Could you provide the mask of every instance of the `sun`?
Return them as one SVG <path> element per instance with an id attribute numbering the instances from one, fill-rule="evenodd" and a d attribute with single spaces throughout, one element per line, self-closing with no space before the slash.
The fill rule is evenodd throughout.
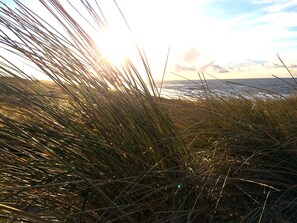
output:
<path id="1" fill-rule="evenodd" d="M 119 28 L 109 28 L 103 31 L 100 36 L 96 38 L 96 44 L 98 47 L 101 53 L 102 57 L 108 61 L 108 62 L 113 64 L 115 65 L 119 65 L 123 63 L 128 60 L 131 60 L 135 53 L 135 44 L 134 44 L 132 35 L 126 30 L 118 27 Z"/>

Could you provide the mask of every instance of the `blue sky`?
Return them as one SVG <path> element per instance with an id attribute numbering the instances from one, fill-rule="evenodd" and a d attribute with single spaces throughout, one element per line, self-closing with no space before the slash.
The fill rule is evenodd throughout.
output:
<path id="1" fill-rule="evenodd" d="M 175 79 L 179 78 L 174 73 L 185 77 L 194 79 L 198 77 L 197 72 L 205 72 L 220 78 L 238 78 L 269 77 L 276 75 L 283 77 L 288 75 L 285 69 L 281 67 L 276 55 L 278 53 L 290 68 L 294 69 L 297 64 L 297 0 L 162 0 L 116 0 L 125 15 L 139 44 L 144 47 L 156 79 L 161 79 L 168 48 L 170 44 L 170 52 L 166 75 L 166 79 Z M 112 0 L 101 0 L 100 3 L 104 12 L 110 23 L 111 30 L 105 38 L 98 38 L 98 45 L 103 46 L 103 50 L 111 60 L 117 60 L 124 56 L 135 57 L 130 46 L 131 42 L 124 29 Z M 35 2 L 38 0 L 23 0 L 29 7 L 44 15 L 42 7 Z M 2 0 L 2 2 L 8 3 L 12 1 Z M 114 50 L 115 45 L 118 50 Z M 66 0 L 60 2 L 67 2 Z"/>
<path id="2" fill-rule="evenodd" d="M 232 18 L 236 16 L 240 16 L 243 14 L 249 13 L 252 11 L 259 11 L 260 8 L 258 4 L 255 4 L 251 1 L 247 0 L 229 1 L 211 1 L 207 4 L 205 4 L 199 9 L 203 12 L 205 12 L 205 16 L 208 16 L 210 12 L 214 18 L 221 19 L 225 19 Z"/>

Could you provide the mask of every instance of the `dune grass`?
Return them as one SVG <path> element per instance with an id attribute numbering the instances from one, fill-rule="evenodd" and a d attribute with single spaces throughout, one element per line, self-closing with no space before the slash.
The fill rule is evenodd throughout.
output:
<path id="1" fill-rule="evenodd" d="M 14 11 L 4 5 L 0 6 L 0 24 L 4 31 L 0 35 L 1 46 L 26 59 L 53 81 L 48 83 L 36 80 L 12 62 L 2 57 L 0 70 L 0 222 L 293 222 L 297 222 L 296 203 L 297 192 L 296 113 L 297 98 L 264 100 L 220 98 L 210 94 L 209 99 L 196 101 L 171 100 L 159 98 L 144 53 L 139 49 L 139 56 L 143 64 L 146 77 L 139 73 L 131 61 L 125 61 L 120 68 L 105 60 L 84 28 L 55 0 L 42 1 L 67 32 L 63 33 L 48 24 L 19 2 L 20 12 Z M 99 33 L 106 25 L 99 8 L 84 1 L 82 7 L 90 14 L 91 23 Z M 150 83 L 147 88 L 144 78 Z"/>

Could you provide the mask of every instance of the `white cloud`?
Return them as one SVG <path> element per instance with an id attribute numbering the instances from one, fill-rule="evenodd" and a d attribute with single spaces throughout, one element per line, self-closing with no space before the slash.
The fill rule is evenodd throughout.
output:
<path id="1" fill-rule="evenodd" d="M 288 0 L 252 0 L 251 3 L 254 4 L 260 4 L 258 5 L 264 4 L 268 4 L 279 3 L 287 1 Z"/>
<path id="2" fill-rule="evenodd" d="M 275 12 L 279 12 L 287 9 L 291 7 L 297 6 L 297 1 L 295 0 L 288 0 L 286 1 L 281 1 L 275 2 L 275 4 L 270 5 L 265 8 L 268 12 L 272 13 Z"/>

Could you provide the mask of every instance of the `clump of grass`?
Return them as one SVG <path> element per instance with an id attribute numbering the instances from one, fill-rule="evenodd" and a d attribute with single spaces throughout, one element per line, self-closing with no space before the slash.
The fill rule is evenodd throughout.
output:
<path id="1" fill-rule="evenodd" d="M 52 26 L 18 1 L 18 11 L 13 10 L 2 4 L 0 8 L 0 23 L 3 30 L 0 36 L 1 45 L 14 55 L 24 58 L 54 82 L 54 92 L 45 84 L 35 79 L 23 69 L 3 57 L 0 65 L 1 73 L 0 91 L 2 104 L 0 116 L 0 145 L 1 181 L 0 208 L 6 211 L 1 213 L 2 219 L 12 219 L 20 221 L 27 219 L 44 221 L 95 222 L 117 221 L 128 222 L 137 222 L 141 219 L 145 221 L 165 221 L 171 219 L 177 219 L 186 214 L 184 200 L 179 191 L 182 182 L 188 174 L 187 162 L 189 158 L 184 145 L 179 138 L 175 126 L 161 107 L 157 105 L 154 95 L 155 90 L 150 72 L 143 53 L 139 49 L 139 54 L 146 72 L 146 78 L 151 81 L 151 90 L 147 87 L 143 77 L 129 60 L 122 63 L 121 67 L 117 67 L 105 59 L 84 27 L 65 8 L 59 1 L 40 1 L 64 31 Z M 97 6 L 84 1 L 80 10 L 84 10 L 93 28 L 98 32 L 107 26 Z M 30 213 L 35 213 L 33 219 Z"/>
<path id="2" fill-rule="evenodd" d="M 297 220 L 296 205 L 296 194 L 297 155 L 296 144 L 297 140 L 296 129 L 297 124 L 296 117 L 296 97 L 267 99 L 247 99 L 242 96 L 237 99 L 231 98 L 221 98 L 212 94 L 207 100 L 201 100 L 192 103 L 186 102 L 168 102 L 167 106 L 171 112 L 171 116 L 182 131 L 189 148 L 192 153 L 194 162 L 191 168 L 197 167 L 204 170 L 210 176 L 204 189 L 201 193 L 208 197 L 212 208 L 206 220 L 217 221 L 254 222 L 293 222 Z M 183 121 L 179 122 L 180 113 L 188 114 L 183 116 Z"/>
<path id="3" fill-rule="evenodd" d="M 296 97 L 291 99 L 257 100 L 246 100 L 234 101 L 230 100 L 224 105 L 218 105 L 219 110 L 224 109 L 224 121 L 216 122 L 221 135 L 229 151 L 228 158 L 231 162 L 230 188 L 234 193 L 238 193 L 241 201 L 245 197 L 246 212 L 245 221 L 258 221 L 261 216 L 262 221 L 296 221 L 297 217 L 297 213 L 295 212 L 297 191 L 295 187 L 297 182 L 295 177 L 297 173 L 296 164 L 297 159 L 296 142 Z"/>
<path id="4" fill-rule="evenodd" d="M 297 162 L 296 141 L 296 98 L 261 99 L 247 99 L 240 95 L 237 99 L 219 97 L 206 88 L 206 99 L 197 101 L 159 99 L 144 53 L 138 50 L 150 88 L 146 85 L 143 74 L 139 73 L 134 64 L 128 60 L 117 66 L 106 60 L 89 34 L 90 29 L 99 33 L 108 26 L 99 5 L 83 0 L 79 11 L 86 10 L 81 21 L 72 15 L 73 10 L 54 0 L 40 1 L 55 19 L 55 26 L 49 24 L 21 3 L 17 2 L 19 10 L 13 10 L 3 4 L 0 8 L 0 44 L 14 56 L 22 58 L 53 81 L 48 83 L 37 80 L 11 60 L 1 57 L 0 67 L 0 218 L 2 222 L 231 222 L 297 222 L 296 203 L 297 192 L 296 187 Z"/>

